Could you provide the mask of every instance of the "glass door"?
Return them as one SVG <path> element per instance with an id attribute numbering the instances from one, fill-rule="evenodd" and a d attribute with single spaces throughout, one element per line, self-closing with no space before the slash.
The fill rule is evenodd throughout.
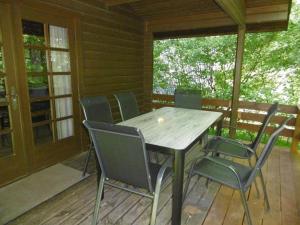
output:
<path id="1" fill-rule="evenodd" d="M 30 120 L 27 124 L 30 128 L 31 132 L 30 136 L 32 148 L 33 149 L 30 153 L 34 168 L 40 168 L 60 161 L 71 155 L 80 152 L 80 146 L 78 114 L 79 109 L 77 100 L 77 83 L 74 62 L 74 39 L 73 24 L 71 19 L 58 18 L 38 11 L 34 9 L 23 7 L 21 20 L 22 34 L 23 56 L 25 67 L 26 85 L 28 97 L 28 104 L 30 112 Z"/>
<path id="2" fill-rule="evenodd" d="M 21 130 L 22 130 L 20 114 L 19 99 L 17 87 L 16 76 L 15 58 L 13 53 L 14 45 L 13 39 L 11 10 L 9 5 L 5 3 L 0 3 L 0 186 L 1 186 L 13 180 L 18 177 L 25 175 L 27 172 L 27 160 Z"/>

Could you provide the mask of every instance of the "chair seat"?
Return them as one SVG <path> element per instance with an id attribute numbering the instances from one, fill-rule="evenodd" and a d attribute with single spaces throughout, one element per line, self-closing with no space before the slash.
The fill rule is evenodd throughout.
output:
<path id="1" fill-rule="evenodd" d="M 211 179 L 215 181 L 226 185 L 235 189 L 239 189 L 240 188 L 237 177 L 234 174 L 231 170 L 214 162 L 209 160 L 208 158 L 210 158 L 227 166 L 230 166 L 234 168 L 238 173 L 240 177 L 241 183 L 244 188 L 248 187 L 244 187 L 252 171 L 252 169 L 251 168 L 229 160 L 223 158 L 217 157 L 209 157 L 205 158 L 204 158 L 196 164 L 194 169 L 194 173 Z"/>
<path id="2" fill-rule="evenodd" d="M 250 147 L 247 144 L 243 144 L 236 141 L 232 139 L 226 139 L 219 137 L 214 137 L 208 141 L 207 148 L 207 150 L 213 152 L 217 152 L 226 155 L 239 158 L 245 158 L 243 159 L 249 158 L 254 154 L 246 148 Z"/>
<path id="3" fill-rule="evenodd" d="M 160 169 L 161 169 L 162 165 L 154 163 L 149 163 L 149 168 L 152 182 L 153 186 L 154 189 L 155 187 L 157 181 L 157 177 Z M 162 185 L 163 185 L 167 178 L 171 176 L 172 172 L 172 169 L 170 164 L 170 167 L 167 168 L 164 174 L 162 181 Z"/>

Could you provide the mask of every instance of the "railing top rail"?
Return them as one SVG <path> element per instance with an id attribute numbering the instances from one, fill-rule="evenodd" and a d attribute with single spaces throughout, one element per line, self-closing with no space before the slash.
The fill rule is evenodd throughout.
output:
<path id="1" fill-rule="evenodd" d="M 239 104 L 239 108 L 257 110 L 263 111 L 267 111 L 269 108 L 271 104 L 267 103 L 261 103 L 245 101 L 240 101 Z M 205 105 L 217 106 L 228 107 L 230 106 L 230 100 L 217 99 L 211 98 L 203 98 L 203 100 L 202 104 Z M 300 105 L 296 106 L 287 105 L 283 104 L 279 104 L 279 112 L 291 114 L 297 114 L 300 109 Z M 174 95 L 153 94 L 153 100 L 170 101 L 174 101 Z"/>

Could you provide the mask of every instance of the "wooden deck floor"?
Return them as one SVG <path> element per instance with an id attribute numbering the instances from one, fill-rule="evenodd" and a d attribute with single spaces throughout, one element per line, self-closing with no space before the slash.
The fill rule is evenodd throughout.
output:
<path id="1" fill-rule="evenodd" d="M 264 211 L 263 197 L 257 198 L 255 188 L 251 188 L 247 195 L 254 225 L 300 225 L 300 156 L 291 155 L 287 149 L 283 149 L 275 148 L 272 153 L 263 171 L 266 181 L 271 207 L 269 212 Z M 214 183 L 210 183 L 208 189 L 204 185 L 205 180 L 194 177 L 191 183 L 188 197 L 184 204 L 183 213 L 182 224 L 189 225 L 246 225 L 243 208 L 240 199 L 239 193 L 228 188 Z M 60 224 L 73 225 L 82 224 L 86 225 L 90 223 L 93 210 L 96 190 L 96 175 L 92 174 L 90 177 L 37 207 L 28 212 L 10 223 L 8 224 L 37 225 L 41 224 L 54 225 L 62 225 Z M 113 188 L 107 187 L 105 190 L 105 198 L 102 205 L 101 212 L 101 224 L 114 224 L 125 225 L 129 224 L 138 225 L 147 225 L 149 221 L 150 206 L 151 200 Z M 171 217 L 171 179 L 162 192 L 159 203 L 159 212 L 157 220 L 157 225 L 169 225 Z M 76 168 L 81 168 L 84 161 L 84 155 L 80 155 L 64 163 Z M 186 169 L 192 158 L 199 154 L 200 150 L 196 146 L 187 157 Z M 91 164 L 89 171 L 92 172 L 95 166 Z"/>

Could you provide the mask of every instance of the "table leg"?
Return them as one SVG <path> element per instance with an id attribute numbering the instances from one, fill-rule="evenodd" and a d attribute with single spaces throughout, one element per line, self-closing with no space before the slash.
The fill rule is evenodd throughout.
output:
<path id="1" fill-rule="evenodd" d="M 180 225 L 181 223 L 182 202 L 183 188 L 184 169 L 185 153 L 184 151 L 175 151 L 174 163 L 173 170 L 174 173 L 173 178 L 173 189 L 172 210 L 172 225 Z"/>

